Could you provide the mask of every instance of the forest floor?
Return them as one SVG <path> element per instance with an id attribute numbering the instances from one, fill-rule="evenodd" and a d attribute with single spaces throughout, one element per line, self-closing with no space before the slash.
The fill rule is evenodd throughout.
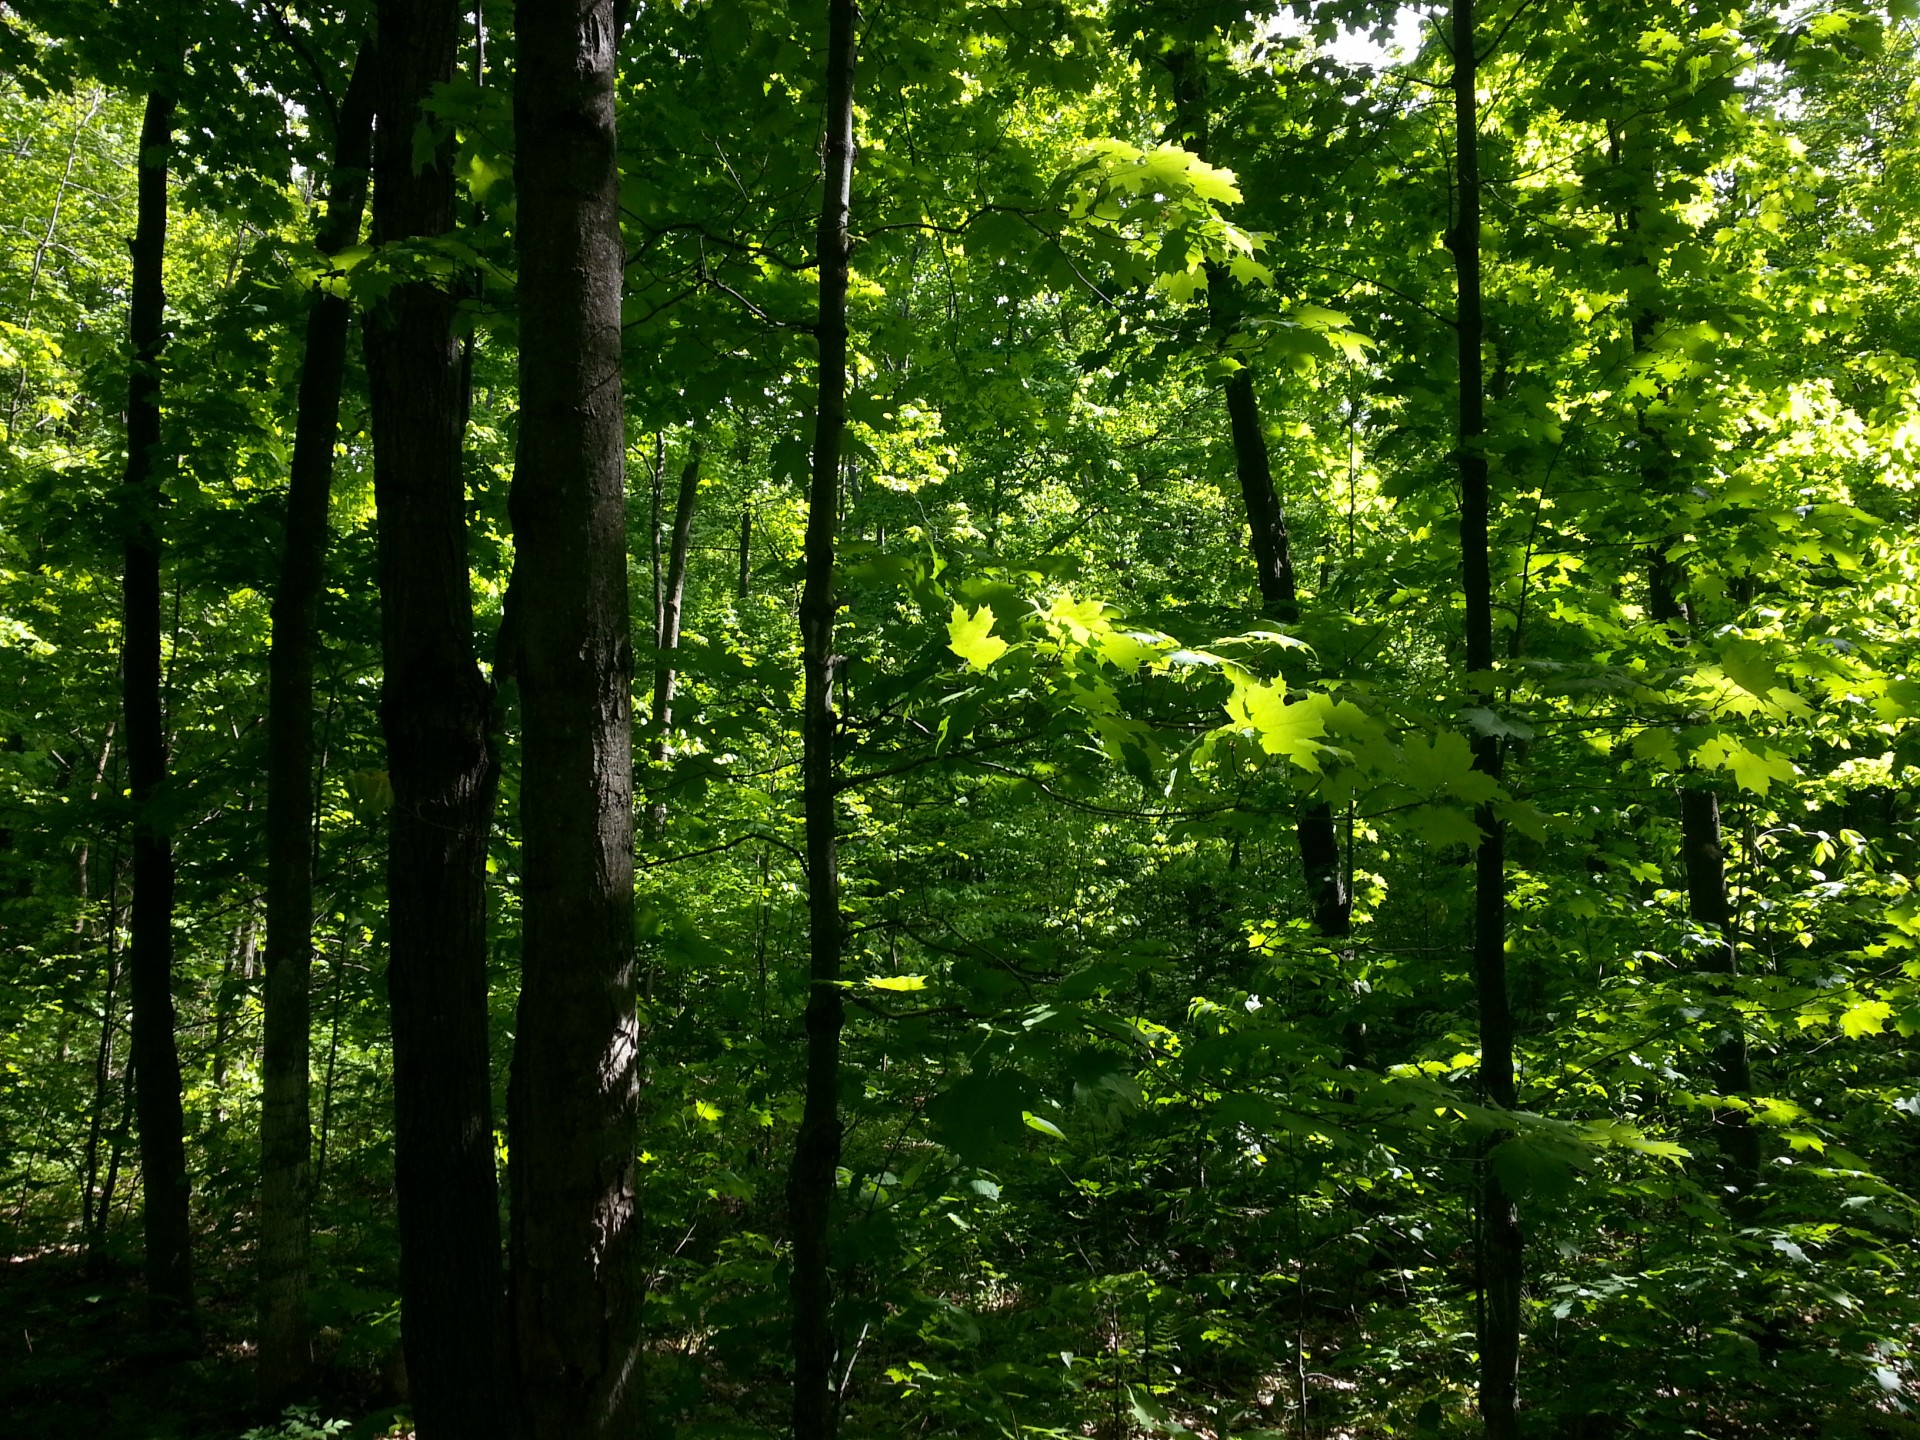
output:
<path id="1" fill-rule="evenodd" d="M 249 1266 L 209 1269 L 201 1274 L 201 1336 L 198 1345 L 158 1336 L 145 1322 L 145 1292 L 136 1264 L 116 1255 L 99 1274 L 89 1275 L 78 1245 L 35 1245 L 23 1236 L 0 1235 L 0 1435 L 7 1440 L 235 1440 L 265 1421 L 257 1406 L 248 1333 L 253 1321 Z M 370 1407 L 367 1394 L 340 1394 L 322 1400 L 325 1414 L 362 1414 Z M 390 1411 L 354 1429 L 353 1436 L 381 1433 Z"/>
<path id="2" fill-rule="evenodd" d="M 144 1322 L 145 1292 L 136 1267 L 115 1258 L 98 1274 L 89 1275 L 78 1245 L 11 1246 L 0 1264 L 0 1418 L 0 1431 L 16 1440 L 233 1440 L 259 1419 L 253 1408 L 251 1361 L 244 1347 L 229 1338 L 247 1322 L 233 1296 L 215 1293 L 207 1297 L 203 1343 L 195 1346 L 159 1336 Z"/>

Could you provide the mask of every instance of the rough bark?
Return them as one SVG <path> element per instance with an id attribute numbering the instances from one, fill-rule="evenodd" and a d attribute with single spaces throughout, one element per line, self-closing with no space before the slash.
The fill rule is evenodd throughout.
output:
<path id="1" fill-rule="evenodd" d="M 466 492 L 462 470 L 464 392 L 452 289 L 424 279 L 397 285 L 364 323 L 375 465 L 384 678 L 381 715 L 393 796 L 388 845 L 389 990 L 394 1049 L 395 1152 L 403 1338 L 414 1416 L 421 1440 L 483 1440 L 509 1429 L 496 1357 L 501 1278 L 488 1038 L 485 860 L 496 777 L 489 737 L 491 700 L 475 658 L 466 540 Z M 450 138 L 417 164 L 413 152 L 424 99 L 454 72 L 461 26 L 459 0 L 381 0 L 377 18 L 373 239 L 384 246 L 443 235 L 453 228 L 455 196 Z"/>
<path id="2" fill-rule="evenodd" d="M 163 693 L 160 512 L 163 506 L 159 364 L 164 341 L 164 260 L 174 108 L 172 97 L 156 93 L 147 97 L 140 142 L 130 315 L 132 362 L 127 413 L 127 456 L 123 488 L 127 512 L 125 549 L 122 674 L 128 779 L 134 810 L 128 966 L 147 1283 L 160 1322 L 190 1322 L 193 1293 L 188 1177 L 185 1163 L 183 1109 L 172 990 L 172 922 L 174 867 L 162 796 L 168 766 Z"/>
<path id="3" fill-rule="evenodd" d="M 683 467 L 677 493 L 668 563 L 658 594 L 655 642 L 656 654 L 650 723 L 657 732 L 649 749 L 656 768 L 665 764 L 669 747 L 668 738 L 678 677 L 674 654 L 679 646 L 692 521 L 696 507 L 702 455 L 695 445 Z M 649 804 L 645 837 L 650 844 L 658 842 L 664 833 L 667 812 L 664 798 Z"/>
<path id="4" fill-rule="evenodd" d="M 1461 549 L 1468 690 L 1483 704 L 1491 702 L 1494 663 L 1490 553 L 1491 487 L 1485 450 L 1484 313 L 1481 272 L 1481 185 L 1478 148 L 1476 27 L 1472 0 L 1456 0 L 1452 21 L 1456 196 L 1453 228 L 1447 239 L 1456 271 L 1458 356 L 1457 459 L 1461 493 Z M 1518 1431 L 1518 1381 L 1523 1243 L 1516 1206 L 1490 1162 L 1485 1165 L 1479 1202 L 1480 1354 L 1479 1405 L 1489 1440 L 1510 1440 Z M 1506 898 L 1503 824 L 1490 806 L 1481 806 L 1475 817 L 1483 836 L 1475 855 L 1473 961 L 1479 1014 L 1481 1083 L 1489 1102 L 1504 1109 L 1515 1106 L 1514 1039 L 1505 954 Z M 1504 757 L 1497 738 L 1478 734 L 1472 740 L 1475 769 L 1498 781 Z"/>
<path id="5" fill-rule="evenodd" d="M 839 986 L 842 947 L 836 822 L 835 705 L 836 525 L 848 382 L 847 313 L 851 181 L 855 157 L 853 103 L 858 19 L 854 0 L 829 0 L 826 69 L 826 123 L 822 159 L 823 194 L 816 244 L 819 281 L 817 403 L 812 451 L 800 620 L 804 680 L 802 773 L 808 883 L 810 989 L 805 1016 L 807 1055 L 803 1114 L 787 1188 L 792 1247 L 793 1434 L 796 1440 L 832 1440 L 838 1420 L 830 1244 L 833 1196 L 843 1130 L 838 1108 L 840 1037 L 845 1014 Z"/>
<path id="6" fill-rule="evenodd" d="M 312 960 L 314 772 L 314 669 L 328 527 L 328 510 L 351 315 L 347 299 L 321 290 L 313 297 L 305 332 L 280 573 L 273 603 L 269 677 L 266 924 L 262 1078 L 258 1322 L 258 1381 L 264 1408 L 275 1413 L 308 1390 L 313 1376 L 307 1292 L 311 1191 L 310 987 Z M 323 254 L 335 254 L 358 240 L 368 187 L 373 99 L 373 59 L 362 51 L 338 112 L 327 209 L 316 239 Z"/>
<path id="7" fill-rule="evenodd" d="M 514 100 L 519 184 L 520 424 L 511 506 L 516 547 L 517 669 L 523 722 L 521 783 L 523 976 L 509 1101 L 513 1150 L 512 1311 L 517 1371 L 528 1434 L 539 1440 L 578 1440 L 628 1432 L 639 1354 L 635 1156 L 639 1085 L 633 931 L 631 679 L 625 512 L 620 309 L 622 274 L 613 92 L 616 34 L 612 0 L 519 0 Z"/>

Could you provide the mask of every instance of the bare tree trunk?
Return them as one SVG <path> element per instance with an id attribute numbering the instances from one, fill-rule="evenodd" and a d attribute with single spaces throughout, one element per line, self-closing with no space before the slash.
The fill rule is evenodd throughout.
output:
<path id="1" fill-rule="evenodd" d="M 509 1097 L 512 1141 L 512 1311 L 516 1369 L 529 1435 L 537 1440 L 582 1440 L 628 1433 L 639 1383 L 638 1225 L 634 1178 L 640 1082 L 634 960 L 630 602 L 627 575 L 620 311 L 623 269 L 614 109 L 616 30 L 613 0 L 518 0 L 514 101 L 519 185 L 520 425 L 511 503 L 517 557 L 513 582 L 521 623 L 516 656 L 523 724 L 521 782 L 523 977 Z"/>
<path id="2" fill-rule="evenodd" d="M 1484 704 L 1493 700 L 1492 584 L 1490 554 L 1491 505 L 1489 467 L 1485 452 L 1484 306 L 1482 296 L 1476 33 L 1473 0 L 1455 0 L 1452 29 L 1456 188 L 1454 226 L 1448 237 L 1457 280 L 1458 404 L 1456 444 L 1461 490 L 1461 549 L 1468 690 Z M 1523 1242 L 1516 1205 L 1490 1163 L 1484 1161 L 1478 1222 L 1481 1299 L 1479 1319 L 1479 1403 L 1488 1440 L 1511 1440 L 1518 1433 L 1518 1388 Z M 1478 998 L 1482 1085 L 1489 1102 L 1505 1110 L 1515 1106 L 1514 1038 L 1506 966 L 1506 889 L 1503 824 L 1490 805 L 1482 805 L 1474 816 L 1482 834 L 1475 858 L 1473 964 Z M 1474 768 L 1498 781 L 1504 757 L 1497 738 L 1478 734 L 1472 740 Z"/>
<path id="3" fill-rule="evenodd" d="M 268 861 L 262 1079 L 258 1321 L 258 1380 L 264 1408 L 276 1413 L 311 1386 L 312 1361 L 307 1299 L 311 1202 L 309 1164 L 311 1150 L 310 1005 L 315 817 L 314 673 L 335 445 L 351 319 L 348 300 L 322 290 L 315 294 L 307 320 L 280 578 L 274 601 L 269 673 Z M 364 45 L 338 112 L 327 212 L 315 240 L 329 257 L 358 241 L 366 201 L 371 142 L 374 64 Z"/>
<path id="4" fill-rule="evenodd" d="M 452 287 L 420 278 L 396 286 L 364 324 L 375 458 L 384 677 L 381 706 L 392 794 L 387 865 L 390 954 L 388 982 L 393 1030 L 396 1178 L 404 1349 L 415 1420 L 422 1440 L 486 1440 L 510 1429 L 497 1357 L 501 1272 L 489 1043 L 485 865 L 496 780 L 490 735 L 491 697 L 477 665 L 472 621 L 462 449 L 465 397 Z M 455 192 L 450 134 L 427 156 L 415 156 L 424 100 L 454 73 L 461 28 L 459 0 L 383 0 L 378 7 L 373 237 L 377 244 L 441 236 L 453 229 Z"/>
<path id="5" fill-rule="evenodd" d="M 163 503 L 159 364 L 164 338 L 164 261 L 174 108 L 172 97 L 154 92 L 147 99 L 140 141 L 130 317 L 133 358 L 127 413 L 126 524 L 122 675 L 129 783 L 134 810 L 129 965 L 148 1291 L 164 1324 L 192 1324 L 193 1292 L 189 1192 L 184 1143 L 184 1116 L 172 989 L 173 859 L 161 795 L 167 779 L 166 719 L 163 700 L 160 511 Z"/>
<path id="6" fill-rule="evenodd" d="M 837 509 L 848 387 L 849 212 L 854 161 L 854 92 L 858 15 L 855 0 L 829 0 L 825 138 L 822 153 L 823 196 L 815 247 L 819 278 L 817 407 L 812 452 L 800 621 L 804 674 L 802 771 L 808 890 L 810 985 L 805 1017 L 807 1052 L 804 1108 L 788 1184 L 788 1207 L 792 1236 L 793 1440 L 830 1440 L 838 1428 L 838 1394 L 833 1375 L 836 1352 L 830 1250 L 833 1202 L 842 1135 L 838 1101 L 843 1003 L 839 985 L 842 957 L 836 806 L 835 618 L 837 606 L 835 559 Z"/>
<path id="7" fill-rule="evenodd" d="M 678 680 L 674 653 L 679 647 L 692 518 L 696 507 L 701 465 L 701 452 L 697 443 L 691 449 L 683 467 L 676 498 L 670 553 L 663 585 L 658 592 L 656 647 L 651 723 L 657 732 L 650 747 L 655 768 L 663 766 L 668 756 L 672 711 Z M 649 844 L 657 844 L 664 834 L 667 812 L 664 798 L 648 806 L 645 838 Z"/>

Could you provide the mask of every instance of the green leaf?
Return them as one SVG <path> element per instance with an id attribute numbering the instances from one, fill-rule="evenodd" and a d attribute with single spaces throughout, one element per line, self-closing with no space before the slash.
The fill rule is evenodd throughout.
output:
<path id="1" fill-rule="evenodd" d="M 1893 1007 L 1883 1000 L 1862 1000 L 1852 1005 L 1839 1016 L 1839 1023 L 1843 1034 L 1850 1038 L 1860 1038 L 1881 1033 L 1893 1013 Z"/>
<path id="2" fill-rule="evenodd" d="M 922 975 L 902 975 L 900 976 L 868 976 L 865 982 L 869 988 L 892 992 L 909 992 L 927 989 L 927 978 Z"/>
<path id="3" fill-rule="evenodd" d="M 1417 791 L 1454 796 L 1473 805 L 1493 799 L 1500 790 L 1493 778 L 1475 769 L 1469 742 L 1462 736 L 1450 732 L 1437 735 L 1430 743 L 1414 736 L 1402 744 L 1403 781 Z"/>
<path id="4" fill-rule="evenodd" d="M 1285 756 L 1309 772 L 1319 773 L 1318 755 L 1327 748 L 1316 741 L 1326 733 L 1326 715 L 1332 704 L 1324 694 L 1311 693 L 1289 704 L 1283 682 L 1271 683 L 1256 681 L 1242 671 L 1233 675 L 1235 687 L 1225 709 L 1234 729 L 1253 731 L 1265 753 Z"/>
<path id="5" fill-rule="evenodd" d="M 991 605 L 982 605 L 970 615 L 962 605 L 955 603 L 949 622 L 950 649 L 976 670 L 985 670 L 1009 649 L 1009 645 L 990 633 L 996 620 Z"/>
<path id="6" fill-rule="evenodd" d="M 1792 781 L 1798 776 L 1795 767 L 1784 757 L 1755 751 L 1737 740 L 1723 736 L 1714 736 L 1695 749 L 1694 758 L 1701 766 L 1731 771 L 1741 788 L 1763 797 L 1767 794 L 1773 780 Z"/>
<path id="7" fill-rule="evenodd" d="M 1022 1120 L 1029 1128 L 1055 1139 L 1063 1140 L 1067 1138 L 1064 1132 L 1051 1122 L 1029 1111 L 1023 1111 Z"/>

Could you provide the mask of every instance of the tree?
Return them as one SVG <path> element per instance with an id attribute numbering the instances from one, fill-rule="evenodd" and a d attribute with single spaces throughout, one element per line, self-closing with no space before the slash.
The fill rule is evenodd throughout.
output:
<path id="1" fill-rule="evenodd" d="M 639 1353 L 634 1172 L 640 1080 L 633 958 L 632 684 L 621 374 L 621 268 L 614 110 L 615 10 L 611 0 L 525 0 L 518 6 L 515 88 L 521 411 L 511 505 L 516 548 L 511 600 L 522 717 L 522 980 L 510 1096 L 513 1213 L 512 1294 L 516 1371 L 530 1435 L 555 1439 L 622 1434 L 638 1388 Z"/>
<path id="2" fill-rule="evenodd" d="M 335 448 L 351 318 L 349 299 L 319 288 L 307 318 L 279 585 L 275 593 L 272 648 L 269 659 L 269 711 L 267 924 L 262 1052 L 260 1251 L 260 1367 L 262 1396 L 273 1409 L 302 1396 L 312 1377 L 307 1300 L 311 1191 L 311 987 L 314 893 L 314 727 L 313 678 Z M 332 258 L 359 240 L 365 205 L 371 140 L 373 61 L 363 49 L 333 113 L 334 151 L 327 210 L 315 240 L 322 254 Z"/>
<path id="3" fill-rule="evenodd" d="M 388 983 L 393 1032 L 395 1181 L 401 1257 L 402 1326 L 413 1406 L 423 1436 L 471 1439 L 505 1432 L 508 1425 L 499 1378 L 500 1251 L 488 1034 L 486 860 L 497 768 L 489 737 L 490 695 L 475 660 L 466 542 L 466 488 L 461 461 L 466 400 L 452 289 L 434 273 L 435 248 L 453 228 L 456 191 L 449 136 L 416 163 L 414 136 L 428 120 L 422 105 L 455 72 L 459 8 L 442 0 L 387 0 L 378 8 L 372 239 L 391 256 L 396 283 L 364 322 L 378 515 L 383 675 L 381 711 L 392 797 L 387 863 Z"/>
<path id="4" fill-rule="evenodd" d="M 804 586 L 800 603 L 803 681 L 801 762 L 807 862 L 808 972 L 804 1106 L 787 1185 L 792 1247 L 793 1432 L 796 1440 L 831 1440 L 838 1427 L 838 1393 L 833 1373 L 836 1356 L 830 1250 L 833 1203 L 841 1151 L 840 1082 L 842 932 L 837 809 L 840 781 L 836 762 L 835 621 L 838 605 L 835 557 L 849 378 L 848 313 L 851 184 L 855 158 L 856 7 L 851 0 L 829 0 L 825 58 L 826 127 L 821 166 L 822 193 L 814 255 L 819 277 L 814 337 L 818 348 L 816 404 L 807 496 Z"/>
<path id="5" fill-rule="evenodd" d="M 167 232 L 167 171 L 172 151 L 174 100 L 164 89 L 150 90 L 140 136 L 137 226 L 133 242 L 134 274 L 130 306 L 131 368 L 128 391 L 122 680 L 130 798 L 134 807 L 129 963 L 133 1031 L 131 1053 L 137 1103 L 148 1287 L 165 1323 L 190 1322 L 193 1299 L 191 1222 L 179 1062 L 175 1040 L 173 925 L 174 870 L 167 802 L 167 745 L 162 638 L 161 354 L 165 336 L 164 262 Z"/>

